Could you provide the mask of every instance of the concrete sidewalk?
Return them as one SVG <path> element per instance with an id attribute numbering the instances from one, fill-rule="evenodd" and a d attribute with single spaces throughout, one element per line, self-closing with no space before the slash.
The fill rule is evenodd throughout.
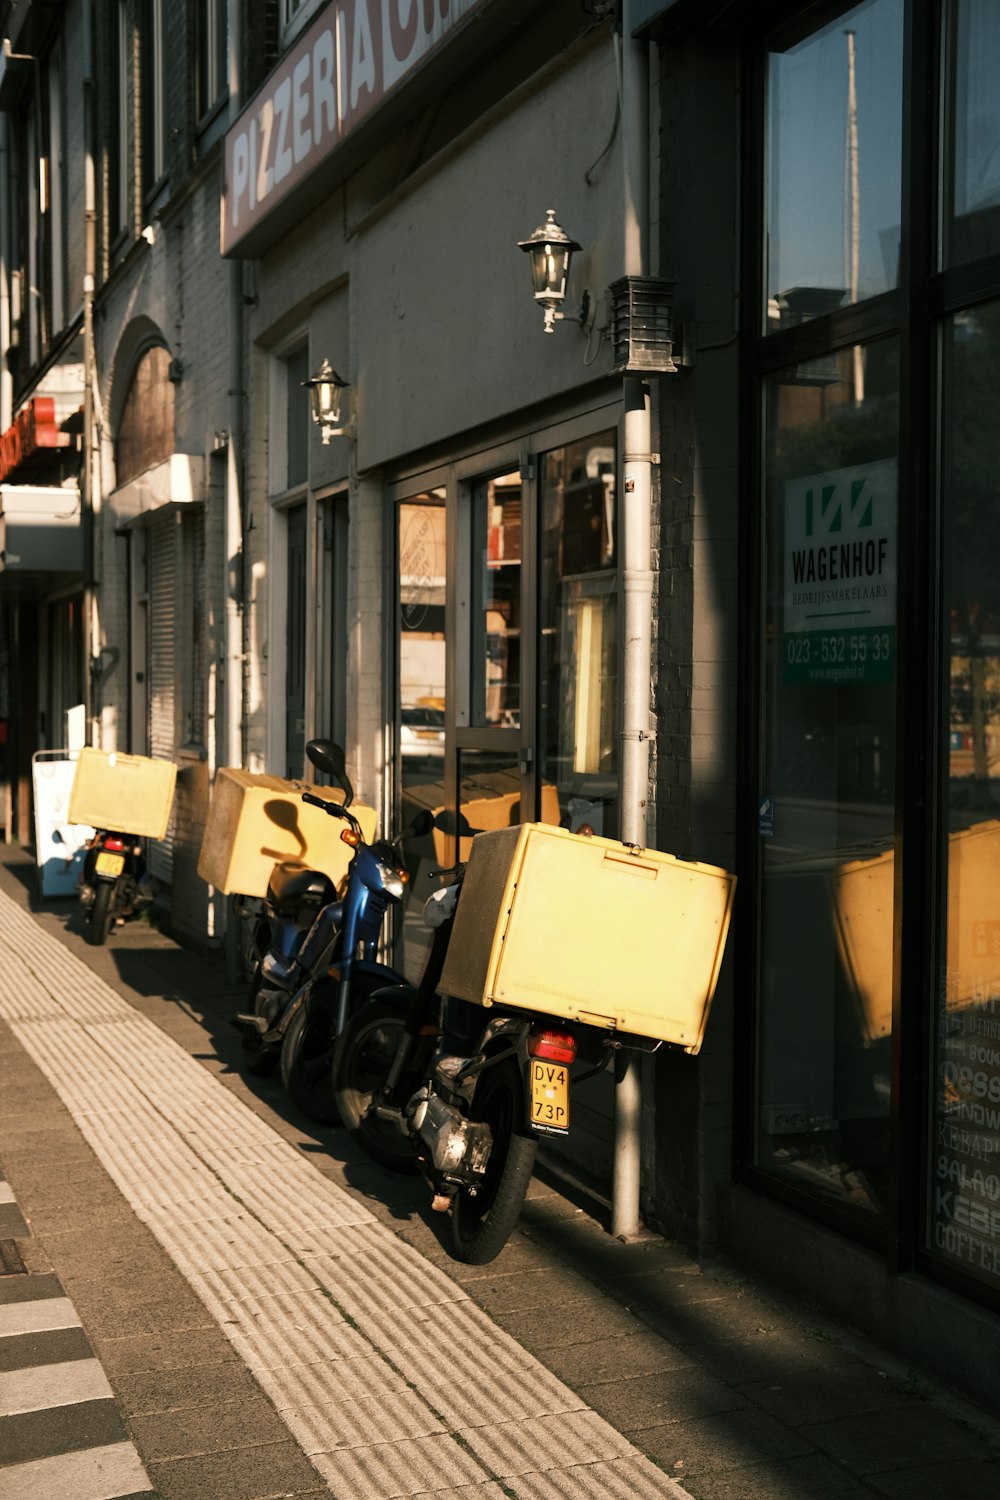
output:
<path id="1" fill-rule="evenodd" d="M 942 1500 L 960 1488 L 1000 1495 L 1000 1441 L 989 1417 L 892 1364 L 820 1317 L 722 1266 L 700 1266 L 656 1236 L 625 1246 L 607 1236 L 600 1213 L 538 1179 L 511 1244 L 490 1267 L 455 1264 L 423 1183 L 386 1174 L 336 1132 L 309 1127 L 273 1081 L 241 1078 L 238 1040 L 227 1021 L 243 994 L 226 988 L 220 965 L 137 923 L 116 932 L 105 949 L 89 949 L 75 902 L 30 905 L 34 869 L 18 851 L 4 850 L 0 883 L 0 1167 L 31 1233 L 3 1235 L 24 1263 L 0 1278 L 8 1302 L 40 1300 L 9 1291 L 19 1276 L 56 1279 L 86 1333 L 85 1353 L 39 1359 L 41 1367 L 97 1357 L 125 1426 L 112 1437 L 137 1449 L 143 1468 L 80 1490 L 36 1488 L 44 1454 L 5 1442 L 4 1431 L 40 1433 L 38 1420 L 19 1426 L 18 1386 L 38 1388 L 40 1375 L 0 1378 L 0 1500 L 101 1500 L 152 1492 L 133 1480 L 141 1472 L 165 1500 L 264 1500 L 264 1496 L 441 1494 L 473 1500 L 692 1495 L 701 1500 L 847 1500 L 874 1496 Z M 57 1453 L 83 1451 L 79 1414 L 54 1401 L 45 1433 Z"/>

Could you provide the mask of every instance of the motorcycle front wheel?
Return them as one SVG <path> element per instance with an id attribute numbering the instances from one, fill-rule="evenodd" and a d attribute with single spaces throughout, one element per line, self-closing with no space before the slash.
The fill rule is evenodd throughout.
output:
<path id="1" fill-rule="evenodd" d="M 475 1265 L 488 1263 L 500 1253 L 517 1223 L 532 1175 L 538 1141 L 524 1131 L 525 1108 L 524 1089 L 519 1067 L 512 1058 L 484 1070 L 473 1096 L 470 1118 L 489 1124 L 493 1140 L 484 1178 L 475 1191 L 462 1187 L 452 1200 L 451 1217 L 453 1247 L 460 1260 Z"/>
<path id="2" fill-rule="evenodd" d="M 357 1013 L 345 1029 L 336 1072 L 336 1094 L 342 1122 L 368 1155 L 380 1164 L 400 1173 L 414 1172 L 417 1167 L 417 1143 L 393 1121 L 372 1116 L 367 1113 L 375 1093 L 384 1083 L 404 1032 L 408 1006 L 405 1000 L 386 998 L 373 1001 Z M 400 1105 L 416 1091 L 423 1079 L 418 1058 L 405 1072 L 398 1091 Z"/>
<path id="3" fill-rule="evenodd" d="M 289 1025 L 284 1037 L 280 1053 L 282 1080 L 291 1099 L 310 1119 L 322 1124 L 338 1124 L 340 1120 L 333 1075 L 336 1007 L 339 999 L 337 986 L 324 979 L 318 982 Z M 363 973 L 351 981 L 351 1009 L 365 1008 L 372 992 L 384 984 L 382 977 Z"/>
<path id="4" fill-rule="evenodd" d="M 92 945 L 101 946 L 106 942 L 113 919 L 114 898 L 116 887 L 114 882 L 106 880 L 98 880 L 90 913 L 90 920 L 87 931 L 88 942 Z"/>

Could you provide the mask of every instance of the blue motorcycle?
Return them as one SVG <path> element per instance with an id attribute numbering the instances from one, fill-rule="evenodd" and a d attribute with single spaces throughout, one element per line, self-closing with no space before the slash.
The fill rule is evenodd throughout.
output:
<path id="1" fill-rule="evenodd" d="M 253 1011 L 234 1018 L 244 1033 L 244 1062 L 250 1072 L 263 1073 L 280 1064 L 282 1078 L 291 1099 L 310 1118 L 329 1125 L 339 1119 L 333 1092 L 332 1067 L 334 1042 L 348 1020 L 376 989 L 404 982 L 402 975 L 376 958 L 386 910 L 403 898 L 409 879 L 400 847 L 405 838 L 424 836 L 434 826 L 430 813 L 423 813 L 395 840 L 379 839 L 368 845 L 359 822 L 350 811 L 352 791 L 344 769 L 342 752 L 329 742 L 313 741 L 306 746 L 310 760 L 344 788 L 345 801 L 328 800 L 313 792 L 302 792 L 302 800 L 345 822 L 340 838 L 354 850 L 344 888 L 338 893 L 327 876 L 292 865 L 276 865 L 269 887 L 266 914 L 268 945 L 261 953 L 252 988 Z"/>

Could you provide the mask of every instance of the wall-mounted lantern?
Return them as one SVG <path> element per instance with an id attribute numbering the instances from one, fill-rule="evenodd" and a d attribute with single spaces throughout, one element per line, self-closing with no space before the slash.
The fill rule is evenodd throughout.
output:
<path id="1" fill-rule="evenodd" d="M 546 214 L 546 222 L 538 227 L 527 239 L 518 242 L 518 246 L 529 255 L 534 299 L 544 310 L 544 333 L 554 333 L 554 322 L 567 316 L 560 309 L 565 299 L 569 271 L 572 254 L 582 248 L 555 221 L 555 210 L 549 209 Z M 589 294 L 584 292 L 580 308 L 574 319 L 582 327 L 586 322 L 589 309 Z"/>
<path id="2" fill-rule="evenodd" d="M 322 442 L 327 445 L 333 436 L 343 435 L 345 428 L 341 423 L 342 395 L 348 384 L 331 367 L 328 360 L 324 358 L 319 370 L 306 381 L 300 383 L 309 390 L 312 419 L 322 428 Z"/>

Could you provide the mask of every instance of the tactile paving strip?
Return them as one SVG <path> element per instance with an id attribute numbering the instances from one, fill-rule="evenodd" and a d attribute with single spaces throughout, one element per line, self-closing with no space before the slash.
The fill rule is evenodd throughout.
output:
<path id="1" fill-rule="evenodd" d="M 84 1137 L 137 1215 L 151 1230 L 226 1333 L 334 1494 L 346 1500 L 459 1491 L 467 1496 L 575 1497 L 682 1497 L 685 1493 L 473 1304 L 462 1290 L 315 1168 L 165 1034 L 133 1008 L 0 892 L 0 1013 L 66 1104 Z"/>

